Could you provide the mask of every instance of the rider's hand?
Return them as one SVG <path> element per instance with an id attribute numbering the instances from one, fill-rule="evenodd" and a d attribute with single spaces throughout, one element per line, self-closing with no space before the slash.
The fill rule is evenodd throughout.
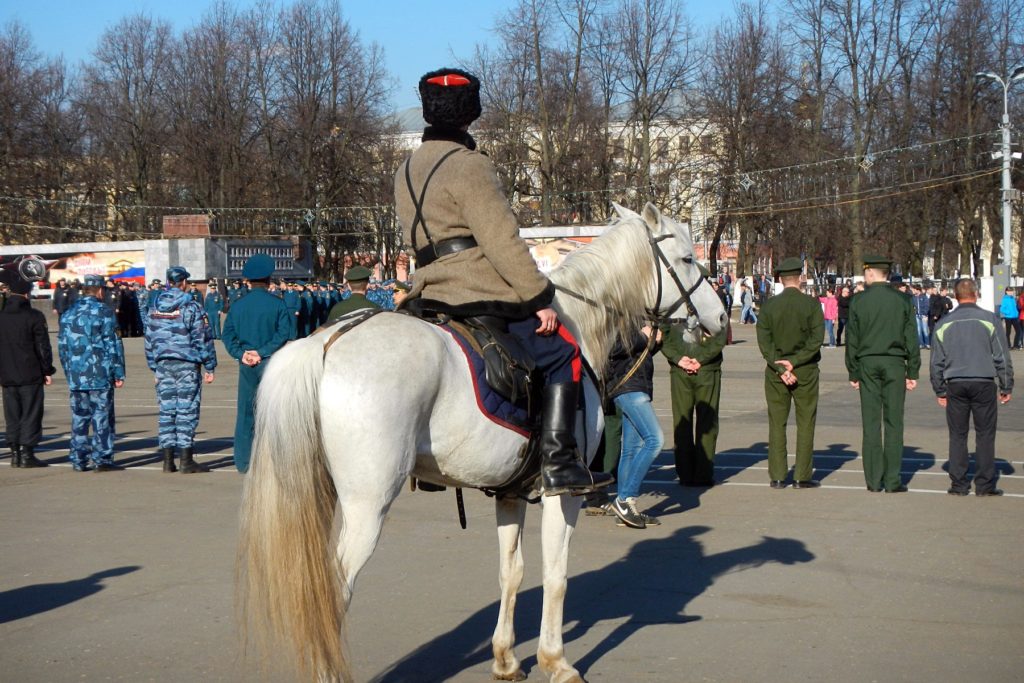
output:
<path id="1" fill-rule="evenodd" d="M 551 308 L 545 308 L 537 311 L 535 315 L 539 318 L 540 323 L 535 332 L 542 336 L 548 336 L 556 332 L 558 325 L 557 312 Z"/>

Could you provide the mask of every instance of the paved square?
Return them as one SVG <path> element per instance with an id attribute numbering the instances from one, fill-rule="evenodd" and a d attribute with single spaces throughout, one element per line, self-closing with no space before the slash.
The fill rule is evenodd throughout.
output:
<path id="1" fill-rule="evenodd" d="M 736 326 L 736 343 L 725 350 L 721 436 L 716 468 L 725 485 L 708 490 L 678 488 L 667 450 L 649 475 L 640 504 L 660 515 L 663 525 L 639 531 L 616 526 L 611 518 L 582 516 L 573 545 L 565 624 L 567 656 L 590 681 L 851 681 L 1019 681 L 1024 670 L 1024 554 L 1020 533 L 1024 518 L 1024 397 L 1000 409 L 997 454 L 1005 498 L 955 498 L 945 495 L 946 426 L 926 379 L 908 398 L 904 476 L 912 490 L 906 495 L 872 494 L 863 489 L 858 398 L 846 381 L 841 350 L 824 349 L 815 459 L 818 491 L 768 488 L 762 365 L 751 326 Z M 230 461 L 237 370 L 221 345 L 216 384 L 205 387 L 197 449 L 201 461 L 217 467 L 210 475 L 164 475 L 157 458 L 155 392 L 139 339 L 127 339 L 128 381 L 117 393 L 117 461 L 130 467 L 125 473 L 74 473 L 66 463 L 69 415 L 63 375 L 48 390 L 40 457 L 56 465 L 42 470 L 15 470 L 0 462 L 0 681 L 255 681 L 254 664 L 240 658 L 233 600 L 234 551 L 241 480 Z M 497 556 L 492 503 L 479 493 L 467 492 L 468 531 L 458 528 L 454 498 L 450 493 L 400 495 L 389 517 L 380 546 L 362 574 L 349 618 L 349 641 L 358 681 L 489 681 L 490 638 L 497 612 Z M 526 534 L 527 576 L 517 609 L 518 652 L 531 681 L 544 680 L 534 657 L 540 613 L 538 514 L 530 510 Z M 658 358 L 655 405 L 670 447 L 671 421 L 666 364 Z M 271 669 L 265 680 L 292 681 L 294 676 Z"/>

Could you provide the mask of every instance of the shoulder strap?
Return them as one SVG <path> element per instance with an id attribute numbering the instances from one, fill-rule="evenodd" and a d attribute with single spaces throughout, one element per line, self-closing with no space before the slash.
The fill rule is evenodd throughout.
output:
<path id="1" fill-rule="evenodd" d="M 418 251 L 416 235 L 417 227 L 422 225 L 424 232 L 429 243 L 434 244 L 422 214 L 422 209 L 428 185 L 436 171 L 449 157 L 458 152 L 460 148 L 455 148 L 443 155 L 434 166 L 429 173 L 418 198 L 412 184 L 410 170 L 411 158 L 406 161 L 405 174 L 407 185 L 415 210 L 415 216 L 411 230 L 413 251 Z"/>

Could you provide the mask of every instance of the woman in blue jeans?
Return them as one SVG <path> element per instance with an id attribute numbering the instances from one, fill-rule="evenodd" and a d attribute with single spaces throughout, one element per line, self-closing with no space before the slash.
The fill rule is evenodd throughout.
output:
<path id="1" fill-rule="evenodd" d="M 610 356 L 607 377 L 609 396 L 622 413 L 622 450 L 618 468 L 618 494 L 610 504 L 611 511 L 628 527 L 637 528 L 660 524 L 657 519 L 638 511 L 636 506 L 641 484 L 652 463 L 663 447 L 663 434 L 652 405 L 654 364 L 653 354 L 661 342 L 661 332 L 653 329 L 648 325 L 634 332 L 631 339 L 618 341 Z"/>

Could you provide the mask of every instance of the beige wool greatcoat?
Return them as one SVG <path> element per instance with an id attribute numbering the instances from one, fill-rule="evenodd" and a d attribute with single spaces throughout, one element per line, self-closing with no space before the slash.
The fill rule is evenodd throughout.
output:
<path id="1" fill-rule="evenodd" d="M 523 239 L 519 236 L 517 221 L 503 193 L 495 168 L 487 156 L 454 139 L 431 139 L 426 135 L 424 142 L 398 170 L 395 177 L 395 196 L 398 219 L 403 228 L 405 243 L 420 249 L 447 239 L 473 237 L 478 246 L 444 256 L 429 264 L 416 269 L 409 298 L 421 298 L 423 308 L 460 316 L 494 315 L 514 320 L 525 318 L 550 304 L 554 293 L 553 285 L 538 269 Z M 418 201 L 423 194 L 422 218 L 430 235 L 429 240 L 421 222 L 412 233 L 416 212 L 406 175 L 407 163 L 413 191 Z M 438 167 L 423 195 L 428 175 L 443 156 L 453 150 L 457 150 Z M 463 141 L 475 146 L 467 133 Z"/>

